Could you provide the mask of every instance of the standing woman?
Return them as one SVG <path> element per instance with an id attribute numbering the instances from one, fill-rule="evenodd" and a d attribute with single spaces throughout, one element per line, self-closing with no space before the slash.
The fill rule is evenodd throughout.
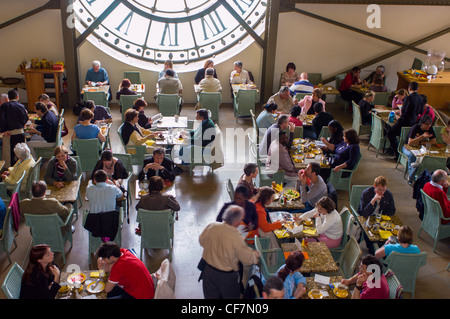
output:
<path id="1" fill-rule="evenodd" d="M 59 285 L 60 279 L 60 271 L 57 266 L 53 264 L 54 254 L 48 245 L 41 244 L 33 247 L 30 252 L 29 263 L 22 277 L 20 296 L 19 299 L 54 299 L 61 286 Z"/>
<path id="2" fill-rule="evenodd" d="M 213 77 L 217 79 L 216 69 L 215 71 L 214 66 L 214 62 L 211 60 L 206 60 L 203 68 L 199 69 L 196 74 L 195 77 L 195 84 L 199 84 L 201 80 L 203 80 L 205 77 L 206 73 L 206 69 L 211 68 L 213 68 L 214 69 L 214 73 Z"/>

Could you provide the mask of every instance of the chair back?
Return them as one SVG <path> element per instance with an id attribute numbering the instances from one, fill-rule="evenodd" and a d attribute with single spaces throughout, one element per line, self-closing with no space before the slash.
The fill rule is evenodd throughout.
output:
<path id="1" fill-rule="evenodd" d="M 371 103 L 374 105 L 380 105 L 387 106 L 389 96 L 393 93 L 391 92 L 375 92 L 375 97 L 373 102 Z"/>
<path id="2" fill-rule="evenodd" d="M 353 101 L 352 100 L 353 111 L 353 115 L 352 113 L 353 118 L 352 127 L 357 133 L 359 135 L 361 135 L 361 131 L 362 119 L 361 115 L 360 106 Z"/>
<path id="3" fill-rule="evenodd" d="M 205 92 L 201 92 L 199 95 L 199 104 L 200 104 L 202 108 L 209 110 L 211 113 L 211 117 L 210 115 L 211 120 L 216 121 L 220 120 L 219 119 L 219 108 L 222 101 L 222 96 L 220 92 L 213 93 Z"/>
<path id="4" fill-rule="evenodd" d="M 275 248 L 271 249 L 269 247 L 270 237 L 261 237 L 255 236 L 254 238 L 255 248 L 260 254 L 259 260 L 260 258 L 261 270 L 263 275 L 266 279 L 276 274 L 279 268 L 286 263 L 283 251 L 279 248 Z M 272 255 L 275 254 L 275 256 Z"/>
<path id="5" fill-rule="evenodd" d="M 79 178 L 81 177 L 83 173 L 81 165 L 81 160 L 79 156 L 71 156 L 72 158 L 76 160 L 77 164 L 77 177 Z"/>
<path id="6" fill-rule="evenodd" d="M 331 136 L 331 134 L 329 130 L 328 126 L 322 126 L 321 132 L 320 133 L 318 137 L 318 139 L 319 141 L 322 137 L 327 138 Z"/>
<path id="7" fill-rule="evenodd" d="M 353 185 L 351 190 L 350 197 L 350 208 L 351 212 L 355 218 L 355 219 L 359 216 L 358 211 L 362 192 L 366 189 L 372 187 L 372 185 Z"/>
<path id="8" fill-rule="evenodd" d="M 447 157 L 438 157 L 425 155 L 422 160 L 417 169 L 415 176 L 420 176 L 421 173 L 426 169 L 432 174 L 435 170 L 440 169 L 446 170 Z"/>
<path id="9" fill-rule="evenodd" d="M 58 118 L 58 125 L 57 129 L 55 145 L 50 147 L 39 147 L 35 148 L 35 153 L 36 158 L 40 157 L 45 158 L 51 158 L 53 157 L 53 153 L 56 146 L 61 146 L 63 143 L 62 135 L 62 131 L 64 127 L 64 119 L 62 115 L 64 113 L 64 109 L 62 109 L 60 114 Z"/>
<path id="10" fill-rule="evenodd" d="M 124 71 L 124 79 L 129 79 L 132 85 L 133 84 L 140 84 L 142 83 L 141 79 L 141 75 L 139 71 Z"/>
<path id="11" fill-rule="evenodd" d="M 157 96 L 156 104 L 157 104 L 159 111 L 163 116 L 170 116 L 179 115 L 180 111 L 179 108 L 180 102 L 180 98 L 178 94 L 163 94 L 159 93 Z"/>
<path id="12" fill-rule="evenodd" d="M 345 278 L 349 278 L 353 276 L 358 262 L 362 254 L 361 248 L 355 238 L 351 236 L 348 241 L 342 253 L 339 263 L 340 268 L 344 277 Z"/>
<path id="13" fill-rule="evenodd" d="M 234 187 L 230 179 L 228 179 L 227 182 L 226 188 L 229 195 L 231 201 L 234 201 Z"/>
<path id="14" fill-rule="evenodd" d="M 439 202 L 424 192 L 423 189 L 419 189 L 422 195 L 422 200 L 424 204 L 424 212 L 423 219 L 421 223 L 421 229 L 423 229 L 434 238 L 436 231 L 440 228 L 441 224 L 441 218 L 444 218 L 442 208 Z"/>
<path id="15" fill-rule="evenodd" d="M 100 158 L 100 152 L 102 148 L 98 138 L 94 138 L 92 139 L 74 139 L 72 142 L 72 147 L 81 161 L 81 168 L 82 172 L 92 172 L 95 166 Z"/>
<path id="16" fill-rule="evenodd" d="M 411 67 L 411 69 L 418 70 L 422 70 L 423 62 L 423 61 L 417 58 L 415 58 Z"/>
<path id="17" fill-rule="evenodd" d="M 411 128 L 412 127 L 407 127 L 405 126 L 401 128 L 401 131 L 398 144 L 398 149 L 397 149 L 400 154 L 406 141 L 408 135 Z"/>
<path id="18" fill-rule="evenodd" d="M 122 131 L 123 123 L 118 129 L 117 134 L 118 132 L 119 139 L 126 153 L 126 154 L 130 154 L 132 157 L 132 164 L 135 165 L 143 165 L 143 162 L 146 155 L 146 145 L 135 145 L 129 146 L 124 143 L 122 135 Z"/>
<path id="19" fill-rule="evenodd" d="M 438 143 L 443 143 L 445 146 L 445 142 L 442 139 L 441 134 L 441 130 L 445 127 L 443 126 L 433 126 L 433 129 L 435 133 L 436 137 L 437 144 Z"/>
<path id="20" fill-rule="evenodd" d="M 119 159 L 122 163 L 129 174 L 129 176 L 131 176 L 133 172 L 132 161 L 132 155 L 130 154 L 114 153 L 113 156 Z"/>
<path id="21" fill-rule="evenodd" d="M 266 186 L 271 186 L 272 182 L 274 182 L 278 184 L 283 184 L 284 182 L 284 171 L 282 170 L 274 172 L 269 172 L 266 168 L 265 164 L 259 160 L 257 160 L 257 163 L 259 171 L 258 177 L 259 181 L 259 187 Z M 258 152 L 258 150 L 255 151 Z"/>
<path id="22" fill-rule="evenodd" d="M 107 93 L 103 91 L 99 91 L 91 92 L 88 91 L 83 93 L 83 101 L 92 100 L 97 105 L 101 105 L 107 107 L 108 107 Z"/>
<path id="23" fill-rule="evenodd" d="M 320 84 L 322 84 L 322 73 L 308 73 L 308 81 L 312 84 L 316 86 Z"/>
<path id="24" fill-rule="evenodd" d="M 374 113 L 372 113 L 372 132 L 371 134 L 369 143 L 373 146 L 378 150 L 382 148 L 384 148 L 385 144 L 384 129 L 384 125 L 382 120 L 379 116 Z M 378 153 L 377 151 L 377 155 L 378 157 Z"/>
<path id="25" fill-rule="evenodd" d="M 347 190 L 350 194 L 351 190 L 351 182 L 354 172 L 357 170 L 362 159 L 362 156 L 361 151 L 358 156 L 357 160 L 353 168 L 354 169 L 342 169 L 338 172 L 337 173 L 332 170 L 329 178 L 329 182 L 334 186 L 336 190 Z M 344 172 L 348 174 L 348 176 L 344 177 L 343 176 Z"/>
<path id="26" fill-rule="evenodd" d="M 22 278 L 24 271 L 19 265 L 15 262 L 8 272 L 3 282 L 2 286 L 2 290 L 5 294 L 8 300 L 9 299 L 19 299 L 20 295 Z"/>
<path id="27" fill-rule="evenodd" d="M 247 89 L 239 89 L 234 100 L 235 106 L 235 115 L 239 117 L 246 116 L 251 116 L 250 110 L 251 112 L 252 110 L 254 114 L 255 112 L 255 106 L 257 95 L 257 90 L 255 89 L 245 90 Z"/>
<path id="28" fill-rule="evenodd" d="M 390 269 L 388 269 L 385 274 L 386 279 L 389 287 L 389 299 L 404 299 L 404 292 L 403 287 L 394 272 Z"/>
<path id="29" fill-rule="evenodd" d="M 346 76 L 346 73 L 342 73 L 335 76 L 335 81 L 336 89 L 339 90 L 342 83 L 342 82 Z"/>
<path id="30" fill-rule="evenodd" d="M 142 248 L 159 249 L 167 249 L 171 250 L 173 246 L 174 232 L 174 212 L 171 210 L 154 211 L 139 209 L 137 213 L 137 222 L 140 223 L 141 229 L 141 260 L 142 258 Z"/>
<path id="31" fill-rule="evenodd" d="M 293 138 L 303 138 L 304 134 L 303 136 L 303 126 L 295 126 L 294 132 L 293 134 Z"/>
<path id="32" fill-rule="evenodd" d="M 257 146 L 259 145 L 261 133 L 257 123 L 255 114 L 253 110 L 250 110 L 251 118 L 252 118 L 253 130 L 253 138 L 256 145 Z"/>
<path id="33" fill-rule="evenodd" d="M 13 243 L 15 243 L 15 236 L 13 232 L 13 219 L 11 215 L 11 207 L 9 206 L 8 205 L 7 210 L 5 216 L 3 225 L 2 234 L 0 238 L 0 250 L 5 251 L 7 255 L 9 261 L 11 264 L 10 251 Z M 17 248 L 17 243 L 16 246 Z"/>
<path id="34" fill-rule="evenodd" d="M 297 93 L 296 92 L 295 97 L 294 99 L 298 99 L 296 100 L 301 101 L 305 96 L 310 95 L 312 94 L 309 93 Z"/>
<path id="35" fill-rule="evenodd" d="M 23 198 L 32 198 L 31 189 L 33 182 L 38 181 L 40 176 L 40 165 L 43 157 L 39 157 L 37 161 L 35 163 L 30 169 L 27 180 L 25 181 L 26 185 Z"/>
<path id="36" fill-rule="evenodd" d="M 416 278 L 420 267 L 424 266 L 426 264 L 427 252 L 423 252 L 416 254 L 406 254 L 397 252 L 393 252 L 387 256 L 384 263 L 395 273 L 403 288 L 405 292 L 410 292 L 414 296 Z"/>
<path id="37" fill-rule="evenodd" d="M 121 94 L 119 99 L 119 103 L 121 110 L 122 118 L 122 122 L 124 122 L 124 118 L 125 114 L 126 111 L 134 106 L 134 102 L 138 99 L 143 97 L 142 96 L 141 94 L 133 95 L 125 95 Z"/>

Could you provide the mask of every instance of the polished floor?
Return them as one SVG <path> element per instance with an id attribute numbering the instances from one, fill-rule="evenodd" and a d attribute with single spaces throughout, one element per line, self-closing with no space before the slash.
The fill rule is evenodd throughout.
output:
<path id="1" fill-rule="evenodd" d="M 172 264 L 177 277 L 175 294 L 177 298 L 190 299 L 203 299 L 202 286 L 198 281 L 199 272 L 196 267 L 202 253 L 198 238 L 205 226 L 214 220 L 222 205 L 229 200 L 224 183 L 229 177 L 235 185 L 241 175 L 243 166 L 247 162 L 255 160 L 249 151 L 248 142 L 241 138 L 233 136 L 232 128 L 241 128 L 245 130 L 251 127 L 251 119 L 240 119 L 237 125 L 233 114 L 231 104 L 223 104 L 221 110 L 219 125 L 226 138 L 224 144 L 226 161 L 224 166 L 212 173 L 208 167 L 197 167 L 192 177 L 185 171 L 175 179 L 176 197 L 181 206 L 178 220 L 175 224 L 175 238 Z M 420 269 L 417 277 L 415 298 L 426 299 L 449 298 L 450 284 L 450 272 L 445 271 L 450 260 L 450 239 L 440 241 L 435 254 L 431 251 L 433 240 L 424 232 L 419 239 L 417 233 L 420 223 L 412 195 L 412 189 L 403 178 L 401 170 L 396 170 L 394 161 L 391 156 L 380 154 L 376 159 L 374 149 L 367 150 L 368 138 L 361 135 L 361 148 L 363 160 L 353 179 L 353 184 L 371 184 L 376 176 L 383 175 L 389 179 L 389 188 L 394 195 L 398 214 L 404 223 L 412 227 L 415 232 L 414 242 L 423 251 L 428 252 L 427 264 Z M 74 243 L 72 249 L 66 246 L 66 264 L 62 265 L 62 255 L 57 253 L 54 260 L 63 271 L 70 267 L 89 269 L 87 232 L 82 226 L 80 217 L 75 223 L 76 229 L 73 239 Z M 12 261 L 17 263 L 24 268 L 27 264 L 28 252 L 31 246 L 31 238 L 29 230 L 22 219 L 17 240 L 18 247 L 11 254 Z M 124 223 L 121 245 L 125 248 L 134 248 L 139 254 L 140 238 L 133 232 L 137 225 L 135 220 L 136 214 L 134 207 L 138 202 L 134 198 L 130 211 L 130 223 Z M 144 251 L 143 259 L 151 272 L 156 271 L 168 252 L 163 250 L 151 251 Z M 118 140 L 116 133 L 121 121 L 121 116 L 117 104 L 111 105 L 114 122 L 112 126 L 111 137 L 113 152 L 122 153 L 123 149 Z M 327 103 L 327 110 L 347 128 L 351 127 L 351 114 L 345 114 L 340 106 Z M 0 252 L 0 281 L 1 283 L 10 267 L 6 253 Z M 349 195 L 346 191 L 338 191 L 338 208 L 348 205 Z M 194 105 L 185 104 L 181 115 L 194 119 Z M 66 110 L 65 118 L 69 128 L 73 128 L 76 118 L 70 110 Z M 157 113 L 154 104 L 150 104 L 145 113 L 150 116 Z M 81 189 L 83 198 L 89 175 L 84 177 Z M 70 145 L 71 129 L 69 135 L 64 138 L 65 145 Z M 89 208 L 84 200 L 81 209 Z M 365 246 L 361 244 L 363 254 L 367 253 Z M 139 173 L 136 166 L 134 174 Z M 1 298 L 6 298 L 1 291 Z"/>

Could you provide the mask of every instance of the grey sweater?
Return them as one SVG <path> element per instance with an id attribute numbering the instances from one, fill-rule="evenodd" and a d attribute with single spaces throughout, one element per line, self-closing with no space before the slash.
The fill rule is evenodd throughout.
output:
<path id="1" fill-rule="evenodd" d="M 64 170 L 64 174 L 62 178 L 58 176 L 57 171 L 56 162 L 56 158 L 52 158 L 49 162 L 47 166 L 47 169 L 44 177 L 44 181 L 49 185 L 53 185 L 55 181 L 73 181 L 77 179 L 77 161 L 69 156 L 67 163 L 66 162 L 67 169 Z"/>

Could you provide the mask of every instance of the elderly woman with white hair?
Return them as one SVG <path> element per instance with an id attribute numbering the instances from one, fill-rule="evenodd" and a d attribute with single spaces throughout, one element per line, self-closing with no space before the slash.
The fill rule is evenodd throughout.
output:
<path id="1" fill-rule="evenodd" d="M 100 86 L 109 85 L 109 78 L 107 73 L 105 69 L 101 67 L 101 63 L 98 61 L 93 61 L 92 66 L 93 67 L 89 69 L 86 74 L 85 83 L 90 86 Z"/>
<path id="2" fill-rule="evenodd" d="M 20 179 L 24 171 L 25 175 L 23 181 L 27 180 L 31 168 L 35 163 L 35 161 L 31 155 L 30 149 L 26 143 L 17 143 L 14 149 L 14 152 L 18 159 L 18 160 L 13 167 L 9 167 L 1 176 L 2 180 L 7 186 L 16 184 Z M 25 190 L 27 184 L 23 182 L 21 186 L 21 190 Z"/>

